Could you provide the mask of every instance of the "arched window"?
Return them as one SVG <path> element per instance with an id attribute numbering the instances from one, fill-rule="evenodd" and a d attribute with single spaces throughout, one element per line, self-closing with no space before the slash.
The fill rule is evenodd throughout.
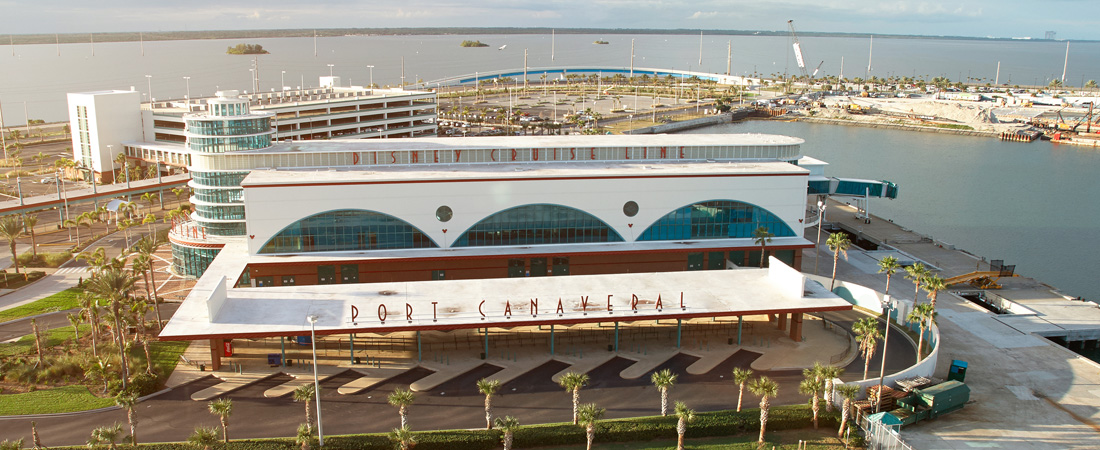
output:
<path id="1" fill-rule="evenodd" d="M 467 247 L 580 243 L 615 242 L 623 241 L 620 235 L 604 222 L 588 213 L 577 209 L 559 205 L 543 204 L 521 206 L 498 212 L 484 219 L 470 228 L 455 241 L 452 247 Z"/>
<path id="2" fill-rule="evenodd" d="M 751 238 L 753 230 L 759 227 L 765 227 L 777 237 L 795 236 L 793 230 L 784 222 L 769 211 L 751 204 L 727 200 L 715 200 L 691 204 L 673 211 L 656 221 L 639 236 L 638 241 L 651 241 L 709 239 Z"/>
<path id="3" fill-rule="evenodd" d="M 421 248 L 433 248 L 438 247 L 431 239 L 417 228 L 402 220 L 389 215 L 371 211 L 359 210 L 337 210 L 314 215 L 298 221 L 286 227 L 267 242 L 258 253 L 287 253 Z"/>

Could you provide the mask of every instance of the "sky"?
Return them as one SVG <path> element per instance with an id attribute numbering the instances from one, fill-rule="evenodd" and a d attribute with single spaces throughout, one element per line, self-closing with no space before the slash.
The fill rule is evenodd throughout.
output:
<path id="1" fill-rule="evenodd" d="M 189 31 L 215 29 L 428 27 L 492 27 L 635 28 L 785 31 L 787 19 L 793 20 L 799 32 L 840 32 L 991 37 L 1044 37 L 1046 31 L 1056 31 L 1058 39 L 1100 39 L 1100 2 L 1093 0 L 801 0 L 478 0 L 456 1 L 432 0 L 254 0 L 246 2 L 230 0 L 147 1 L 117 0 L 0 0 L 0 34 L 117 32 L 122 31 Z"/>

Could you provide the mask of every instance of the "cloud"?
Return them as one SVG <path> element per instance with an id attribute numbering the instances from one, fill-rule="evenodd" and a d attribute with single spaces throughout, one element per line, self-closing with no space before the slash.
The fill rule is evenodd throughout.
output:
<path id="1" fill-rule="evenodd" d="M 703 12 L 701 11 L 697 11 L 687 18 L 689 19 L 708 19 L 716 17 L 720 14 L 716 11 Z"/>

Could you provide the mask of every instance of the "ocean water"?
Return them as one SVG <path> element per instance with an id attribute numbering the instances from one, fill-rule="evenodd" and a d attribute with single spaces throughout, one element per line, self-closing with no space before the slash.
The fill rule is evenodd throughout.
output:
<path id="1" fill-rule="evenodd" d="M 334 75 L 342 77 L 344 83 L 365 84 L 396 85 L 402 81 L 412 82 L 483 71 L 523 68 L 526 49 L 528 67 L 595 66 L 629 67 L 633 39 L 635 67 L 699 70 L 721 74 L 727 70 L 727 45 L 732 46 L 731 73 L 764 76 L 800 72 L 790 51 L 790 38 L 778 36 L 707 36 L 689 35 L 556 35 L 486 35 L 347 36 L 316 39 L 310 38 L 248 39 L 248 43 L 260 44 L 272 54 L 255 56 L 225 55 L 225 49 L 243 40 L 203 40 L 144 42 L 144 56 L 139 42 L 0 46 L 0 99 L 6 124 L 22 124 L 26 117 L 55 121 L 67 119 L 65 93 L 110 89 L 135 89 L 159 99 L 182 98 L 190 87 L 191 96 L 210 95 L 217 89 L 251 90 L 253 61 L 258 69 L 260 92 L 287 86 L 317 86 L 319 76 Z M 799 39 L 810 71 L 821 64 L 820 76 L 842 74 L 847 78 L 877 76 L 943 77 L 991 84 L 997 77 L 997 65 L 1000 61 L 1000 83 L 1046 85 L 1050 80 L 1062 77 L 1066 43 L 1047 41 L 1008 41 L 874 38 L 873 54 L 869 54 L 870 38 L 804 37 Z M 1078 87 L 1089 79 L 1100 79 L 1100 43 L 1071 43 L 1065 84 Z M 463 39 L 480 40 L 491 46 L 482 48 L 459 48 Z M 593 45 L 596 39 L 608 40 L 609 45 Z"/>
<path id="2" fill-rule="evenodd" d="M 990 138 L 796 122 L 753 121 L 696 129 L 691 133 L 764 133 L 788 135 L 806 139 L 801 153 L 829 162 L 825 174 L 832 176 L 888 180 L 899 184 L 899 194 L 896 200 L 877 199 L 871 201 L 871 213 L 988 259 L 1004 259 L 1006 264 L 1015 264 L 1017 273 L 1038 279 L 1068 294 L 1100 301 L 1100 286 L 1094 280 L 1096 256 L 1100 250 L 1100 186 L 1095 180 L 1100 167 L 1100 150 L 1040 141 L 1028 144 L 1005 142 Z"/>

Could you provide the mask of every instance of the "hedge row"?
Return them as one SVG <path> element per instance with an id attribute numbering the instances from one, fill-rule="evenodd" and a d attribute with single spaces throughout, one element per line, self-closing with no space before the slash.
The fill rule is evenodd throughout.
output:
<path id="1" fill-rule="evenodd" d="M 643 441 L 676 438 L 676 416 L 602 420 L 597 427 L 596 443 Z M 695 421 L 689 424 L 686 437 L 693 438 L 755 434 L 759 429 L 759 409 L 697 413 Z M 501 434 L 498 430 L 445 430 L 415 433 L 417 441 L 416 450 L 488 450 L 500 448 Z M 585 443 L 584 428 L 567 423 L 553 424 L 522 426 L 515 434 L 514 448 L 528 448 L 541 446 L 576 445 Z M 807 405 L 773 406 L 769 414 L 768 431 L 778 431 L 812 427 L 812 413 Z M 331 436 L 325 438 L 326 448 L 346 450 L 391 450 L 394 446 L 385 433 L 374 434 Z M 299 450 L 291 438 L 239 440 L 220 446 L 218 450 Z M 194 446 L 183 443 L 141 444 L 144 450 L 197 450 Z M 839 414 L 822 412 L 819 421 L 821 428 L 836 429 L 839 425 Z"/>

